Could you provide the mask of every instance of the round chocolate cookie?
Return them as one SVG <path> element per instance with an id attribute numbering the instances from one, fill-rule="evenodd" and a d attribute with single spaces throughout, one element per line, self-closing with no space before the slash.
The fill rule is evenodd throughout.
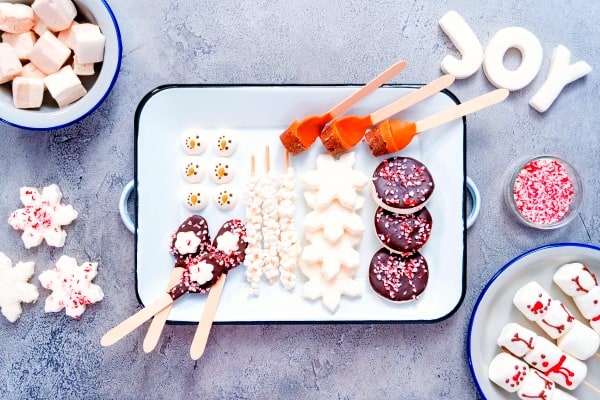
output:
<path id="1" fill-rule="evenodd" d="M 432 222 L 432 218 L 429 212 L 425 207 L 412 214 L 406 214 L 394 213 L 378 206 L 374 219 L 374 224 L 377 237 L 383 246 L 392 251 L 402 253 L 411 253 L 420 249 L 427 241 L 431 234 Z"/>
<path id="2" fill-rule="evenodd" d="M 371 286 L 376 293 L 386 299 L 396 302 L 403 302 L 415 300 L 426 288 L 428 281 L 428 266 L 426 260 L 418 251 L 406 256 L 395 254 L 384 248 L 382 248 L 374 254 L 369 267 L 369 281 Z"/>
<path id="3" fill-rule="evenodd" d="M 434 182 L 430 172 L 426 166 L 419 161 L 409 157 L 400 157 L 396 156 L 384 160 L 378 165 L 373 174 L 372 181 L 373 184 L 372 189 L 374 199 L 378 205 L 390 211 L 400 213 L 413 213 L 425 206 L 431 195 L 434 189 Z"/>

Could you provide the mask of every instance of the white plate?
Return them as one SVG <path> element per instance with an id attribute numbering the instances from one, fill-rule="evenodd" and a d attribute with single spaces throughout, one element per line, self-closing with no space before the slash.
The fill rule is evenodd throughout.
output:
<path id="1" fill-rule="evenodd" d="M 516 291 L 525 284 L 533 280 L 537 281 L 554 298 L 560 299 L 581 322 L 587 322 L 578 312 L 577 308 L 571 298 L 563 293 L 552 281 L 553 273 L 562 265 L 572 262 L 580 262 L 586 264 L 595 274 L 600 274 L 600 248 L 586 244 L 567 243 L 550 245 L 534 249 L 517 257 L 500 269 L 485 287 L 476 304 L 472 316 L 468 336 L 468 355 L 472 375 L 479 392 L 487 399 L 516 399 L 517 395 L 506 392 L 488 379 L 488 365 L 496 354 L 500 352 L 496 344 L 497 337 L 504 325 L 510 322 L 516 322 L 543 336 L 543 331 L 534 323 L 527 320 L 512 304 L 512 299 Z M 600 388 L 600 358 L 592 357 L 586 361 L 588 372 L 586 380 L 595 386 Z M 569 392 L 580 400 L 598 398 L 598 394 L 582 383 L 575 391 Z"/>
<path id="2" fill-rule="evenodd" d="M 180 144 L 182 133 L 189 128 L 202 128 L 209 137 L 225 131 L 235 134 L 239 141 L 238 148 L 232 159 L 239 173 L 232 183 L 242 190 L 249 173 L 249 160 L 251 153 L 264 160 L 264 146 L 270 145 L 273 169 L 282 171 L 284 151 L 278 136 L 294 119 L 325 111 L 357 89 L 351 86 L 192 86 L 180 85 L 161 87 L 148 94 L 139 105 L 136 115 L 136 172 L 137 206 L 136 269 L 138 298 L 147 306 L 165 290 L 174 262 L 168 251 L 170 235 L 190 213 L 182 204 L 179 193 L 185 185 L 179 170 L 184 153 Z M 437 186 L 428 207 L 433 218 L 433 233 L 421 253 L 428 259 L 430 270 L 429 286 L 418 301 L 402 304 L 393 304 L 375 295 L 368 285 L 368 265 L 373 254 L 380 247 L 372 230 L 375 206 L 366 187 L 363 193 L 367 200 L 361 214 L 367 229 L 358 250 L 361 255 L 361 265 L 356 277 L 363 289 L 362 297 L 354 299 L 343 298 L 339 309 L 333 315 L 318 301 L 308 301 L 302 297 L 303 282 L 302 276 L 294 292 L 287 291 L 278 283 L 271 286 L 264 282 L 259 297 L 249 295 L 243 265 L 231 271 L 215 318 L 215 322 L 319 322 L 352 321 L 437 321 L 450 315 L 458 308 L 464 296 L 465 284 L 465 150 L 464 121 L 458 120 L 419 135 L 401 154 L 420 159 L 430 168 Z M 169 318 L 172 322 L 198 322 L 206 296 L 191 294 L 177 300 Z M 415 87 L 392 86 L 381 88 L 350 113 L 364 115 L 404 95 Z M 404 119 L 413 121 L 454 105 L 457 100 L 448 91 L 436 95 L 400 115 Z M 234 210 L 226 213 L 219 211 L 211 204 L 200 213 L 208 220 L 211 232 L 215 233 L 224 221 L 235 217 L 244 219 L 244 207 L 241 201 Z M 314 168 L 316 156 L 325 150 L 317 142 L 310 150 L 291 159 L 297 175 Z M 356 167 L 370 177 L 381 158 L 373 158 L 364 142 L 356 147 Z M 307 211 L 301 192 L 301 185 L 297 181 L 297 227 Z M 202 156 L 207 162 L 216 155 L 209 148 Z M 217 186 L 205 178 L 203 184 L 212 189 Z M 263 170 L 263 162 L 258 162 L 258 171 Z"/>

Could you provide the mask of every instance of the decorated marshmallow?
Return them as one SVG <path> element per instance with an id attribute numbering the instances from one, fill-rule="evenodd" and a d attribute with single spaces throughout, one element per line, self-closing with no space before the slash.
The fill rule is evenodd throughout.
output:
<path id="1" fill-rule="evenodd" d="M 573 299 L 579 310 L 584 317 L 589 320 L 598 319 L 600 315 L 600 286 L 595 286 L 587 293 L 581 296 L 574 297 Z"/>
<path id="2" fill-rule="evenodd" d="M 206 169 L 205 165 L 200 157 L 195 157 L 191 156 L 189 157 L 185 157 L 182 164 L 182 173 L 185 180 L 190 183 L 196 183 L 201 182 L 204 178 L 206 174 Z"/>
<path id="3" fill-rule="evenodd" d="M 13 104 L 16 108 L 23 109 L 39 108 L 42 104 L 45 85 L 43 79 L 35 78 L 16 77 L 12 83 Z"/>
<path id="4" fill-rule="evenodd" d="M 543 57 L 543 50 L 541 44 L 535 35 L 526 29 L 518 27 L 509 27 L 500 30 L 494 35 L 488 44 L 485 52 L 483 66 L 486 76 L 490 82 L 499 88 L 505 88 L 512 91 L 520 89 L 528 85 L 536 76 L 541 66 Z M 504 54 L 511 48 L 516 48 L 521 54 L 521 64 L 514 70 L 507 69 L 503 63 Z"/>
<path id="5" fill-rule="evenodd" d="M 218 184 L 223 184 L 228 183 L 232 181 L 235 175 L 235 167 L 230 159 L 223 157 L 218 157 L 212 161 L 209 170 L 209 175 L 212 181 Z"/>
<path id="6" fill-rule="evenodd" d="M 461 16 L 455 11 L 448 11 L 439 21 L 440 27 L 453 43 L 460 53 L 460 58 L 448 55 L 442 59 L 441 68 L 445 73 L 454 75 L 458 79 L 463 79 L 472 75 L 478 70 L 482 63 L 483 59 L 483 52 L 482 45 L 473 31 Z"/>
<path id="7" fill-rule="evenodd" d="M 193 211 L 199 211 L 204 209 L 208 205 L 209 199 L 209 195 L 206 190 L 202 185 L 194 184 L 196 185 L 190 185 L 185 188 L 183 194 L 183 202 L 185 206 L 189 209 Z"/>
<path id="8" fill-rule="evenodd" d="M 542 328 L 547 335 L 553 339 L 556 339 L 570 330 L 575 322 L 575 318 L 564 304 L 558 300 L 554 299 L 551 303 L 545 315 L 540 319 L 535 322 Z"/>
<path id="9" fill-rule="evenodd" d="M 557 270 L 553 276 L 553 280 L 565 294 L 574 297 L 581 296 L 588 293 L 593 287 L 598 286 L 598 282 L 596 277 L 587 266 L 581 263 L 570 263 L 562 266 Z"/>
<path id="10" fill-rule="evenodd" d="M 505 325 L 497 339 L 497 345 L 504 350 L 507 351 L 520 358 L 522 357 L 533 349 L 535 345 L 535 341 L 538 335 L 534 332 L 516 323 L 510 323 Z"/>
<path id="11" fill-rule="evenodd" d="M 186 153 L 190 155 L 200 155 L 206 150 L 207 146 L 207 140 L 199 129 L 189 129 L 184 132 L 182 136 L 181 141 L 183 148 Z"/>
<path id="12" fill-rule="evenodd" d="M 557 346 L 566 353 L 580 360 L 586 360 L 594 355 L 598 350 L 600 346 L 600 337 L 594 330 L 577 320 L 575 320 L 573 326 L 564 334 L 557 339 Z"/>
<path id="13" fill-rule="evenodd" d="M 552 301 L 551 297 L 537 282 L 532 281 L 519 289 L 513 298 L 513 303 L 518 310 L 528 319 L 531 321 L 538 321 L 547 313 Z"/>
<path id="14" fill-rule="evenodd" d="M 0 84 L 5 83 L 10 81 L 19 74 L 22 70 L 22 65 L 16 52 L 12 46 L 6 43 L 0 43 Z"/>
<path id="15" fill-rule="evenodd" d="M 215 142 L 213 142 L 213 149 L 218 156 L 225 157 L 229 157 L 234 154 L 237 148 L 238 143 L 232 134 L 228 133 L 221 133 L 217 138 Z"/>
<path id="16" fill-rule="evenodd" d="M 24 4 L 3 2 L 4 3 L 0 3 L 0 31 L 12 33 L 23 33 L 31 30 L 34 24 L 34 14 L 32 8 Z"/>
<path id="17" fill-rule="evenodd" d="M 49 75 L 43 80 L 51 95 L 60 107 L 64 107 L 74 102 L 84 96 L 87 92 L 87 91 L 78 77 L 73 70 L 71 66 L 67 65 L 57 72 Z"/>
<path id="18" fill-rule="evenodd" d="M 488 366 L 488 376 L 490 380 L 508 392 L 513 393 L 519 390 L 523 382 L 530 372 L 529 366 L 521 360 L 507 353 L 502 352 L 495 356 Z"/>
<path id="19" fill-rule="evenodd" d="M 547 399 L 545 400 L 555 399 L 555 394 L 558 390 L 553 382 L 544 376 L 541 372 L 534 369 L 530 369 L 530 372 L 518 389 L 517 394 L 520 399 Z"/>
<path id="20" fill-rule="evenodd" d="M 77 14 L 75 6 L 71 0 L 35 0 L 31 6 L 36 15 L 41 19 L 50 30 L 57 32 L 66 29 L 70 26 Z"/>
<path id="21" fill-rule="evenodd" d="M 71 54 L 71 50 L 61 42 L 50 32 L 46 32 L 39 38 L 29 53 L 28 57 L 35 66 L 47 74 L 51 74 L 59 71 Z"/>

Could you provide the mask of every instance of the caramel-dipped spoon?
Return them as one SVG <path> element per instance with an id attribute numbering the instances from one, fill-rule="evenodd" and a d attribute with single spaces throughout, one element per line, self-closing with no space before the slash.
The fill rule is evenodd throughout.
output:
<path id="1" fill-rule="evenodd" d="M 393 65 L 376 77 L 324 114 L 320 115 L 310 116 L 302 120 L 296 120 L 280 135 L 280 139 L 283 145 L 292 156 L 308 149 L 315 141 L 327 123 L 343 114 L 355 104 L 373 92 L 382 85 L 401 72 L 407 65 L 406 61 L 400 61 Z"/>
<path id="2" fill-rule="evenodd" d="M 497 89 L 490 92 L 444 110 L 415 122 L 408 122 L 401 120 L 391 121 L 387 121 L 371 128 L 367 133 L 365 138 L 374 156 L 380 156 L 400 151 L 410 143 L 415 135 L 427 130 L 496 104 L 507 98 L 509 91 L 505 89 Z"/>
<path id="3" fill-rule="evenodd" d="M 338 155 L 351 149 L 361 141 L 367 129 L 418 103 L 448 87 L 454 82 L 455 78 L 453 75 L 444 75 L 395 101 L 366 116 L 348 116 L 335 120 L 321 132 L 320 137 L 328 153 L 334 156 Z"/>

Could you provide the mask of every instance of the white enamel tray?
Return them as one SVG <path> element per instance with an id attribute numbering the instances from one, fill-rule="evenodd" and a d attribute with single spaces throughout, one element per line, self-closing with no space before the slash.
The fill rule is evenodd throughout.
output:
<path id="1" fill-rule="evenodd" d="M 588 323 L 579 313 L 576 306 L 570 297 L 564 294 L 552 281 L 553 274 L 562 265 L 572 262 L 580 262 L 586 264 L 595 274 L 600 275 L 600 248 L 590 245 L 574 243 L 549 245 L 531 250 L 515 258 L 500 269 L 483 290 L 474 308 L 468 334 L 468 356 L 471 370 L 476 386 L 481 394 L 488 399 L 516 399 L 517 395 L 506 392 L 488 379 L 488 366 L 494 356 L 501 351 L 496 344 L 497 337 L 504 325 L 510 322 L 516 322 L 544 336 L 543 331 L 534 323 L 527 320 L 512 304 L 512 299 L 515 293 L 520 287 L 533 280 L 537 281 L 552 297 L 561 300 L 577 318 L 581 322 Z M 586 361 L 588 369 L 586 381 L 600 388 L 600 358 L 592 357 Z M 599 395 L 582 383 L 576 390 L 568 393 L 580 400 L 597 399 Z"/>
<path id="2" fill-rule="evenodd" d="M 180 172 L 180 165 L 185 155 L 181 145 L 182 132 L 190 128 L 201 128 L 208 137 L 215 137 L 222 132 L 232 133 L 239 141 L 238 149 L 231 159 L 238 169 L 233 183 L 242 193 L 249 173 L 250 154 L 257 155 L 259 172 L 263 171 L 264 147 L 269 144 L 271 151 L 271 162 L 275 171 L 283 171 L 284 148 L 279 141 L 279 135 L 293 119 L 324 112 L 357 89 L 353 86 L 216 86 L 174 85 L 160 87 L 148 94 L 139 105 L 136 115 L 136 153 L 135 184 L 137 192 L 136 269 L 138 299 L 146 306 L 165 291 L 174 262 L 168 251 L 171 234 L 183 220 L 192 214 L 183 205 L 180 193 L 185 184 Z M 419 159 L 430 168 L 437 186 L 428 207 L 433 218 L 433 232 L 422 251 L 429 264 L 430 272 L 428 288 L 417 301 L 396 305 L 375 295 L 368 283 L 368 265 L 373 254 L 380 247 L 372 229 L 375 206 L 366 187 L 363 193 L 367 200 L 360 213 L 367 229 L 358 250 L 361 255 L 361 265 L 356 277 L 363 289 L 363 296 L 352 299 L 343 297 L 337 312 L 331 313 L 320 302 L 303 299 L 303 277 L 298 270 L 299 281 L 294 291 L 286 291 L 279 282 L 271 286 L 264 281 L 259 297 L 249 295 L 243 265 L 229 273 L 215 319 L 217 323 L 279 322 L 283 323 L 324 322 L 432 322 L 446 318 L 460 306 L 465 292 L 465 129 L 464 120 L 458 120 L 419 135 L 401 154 Z M 388 86 L 379 89 L 348 114 L 365 115 L 413 90 L 416 86 Z M 176 301 L 169 318 L 171 322 L 191 323 L 199 321 L 205 299 L 204 295 L 188 294 Z M 455 104 L 458 100 L 446 90 L 397 116 L 406 120 L 414 121 Z M 199 213 L 207 218 L 213 236 L 223 222 L 232 218 L 244 219 L 244 205 L 242 200 L 233 211 L 221 212 L 212 204 Z M 295 157 L 291 160 L 297 176 L 315 167 L 316 155 L 326 152 L 318 141 L 309 151 Z M 373 158 L 364 142 L 356 146 L 356 168 L 370 176 L 383 157 Z M 301 183 L 297 181 L 297 222 L 299 237 L 304 241 L 301 222 L 308 209 L 304 202 Z M 209 148 L 202 156 L 208 163 L 216 154 Z M 202 183 L 212 190 L 217 186 L 206 177 Z"/>

